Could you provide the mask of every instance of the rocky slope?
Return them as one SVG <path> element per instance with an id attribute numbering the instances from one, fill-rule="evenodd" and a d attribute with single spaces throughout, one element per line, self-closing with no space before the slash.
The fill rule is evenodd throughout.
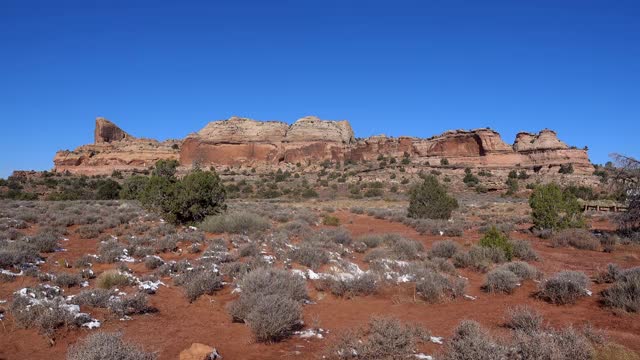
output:
<path id="1" fill-rule="evenodd" d="M 201 166 L 240 166 L 275 165 L 290 163 L 312 163 L 326 161 L 365 161 L 376 160 L 380 155 L 400 158 L 408 154 L 413 165 L 440 166 L 441 160 L 446 158 L 450 165 L 483 168 L 527 168 L 537 171 L 554 172 L 562 165 L 571 163 L 577 173 L 591 173 L 593 169 L 586 150 L 571 148 L 557 138 L 555 131 L 543 130 L 539 134 L 519 133 L 513 145 L 509 145 L 502 140 L 499 133 L 491 129 L 459 130 L 450 131 L 427 139 L 410 137 L 391 138 L 383 135 L 357 140 L 348 121 L 329 121 L 311 117 L 303 117 L 291 125 L 276 121 L 258 121 L 245 118 L 233 117 L 227 120 L 213 121 L 196 133 L 191 134 L 183 140 L 157 141 L 132 137 L 107 119 L 97 118 L 94 144 L 82 146 L 73 151 L 59 151 L 54 158 L 55 171 L 68 171 L 79 174 L 107 174 L 115 170 L 146 170 L 160 159 L 178 159 L 183 167 L 190 167 L 197 164 Z"/>

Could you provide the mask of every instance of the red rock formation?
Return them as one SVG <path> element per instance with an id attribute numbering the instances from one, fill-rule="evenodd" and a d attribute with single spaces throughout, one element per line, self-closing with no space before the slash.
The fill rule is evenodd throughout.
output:
<path id="1" fill-rule="evenodd" d="M 94 143 L 109 143 L 114 141 L 118 141 L 128 139 L 135 139 L 110 121 L 99 116 L 96 120 L 94 135 Z"/>
<path id="2" fill-rule="evenodd" d="M 519 167 L 537 169 L 552 169 L 563 164 L 572 164 L 577 173 L 589 173 L 593 171 L 586 150 L 572 149 L 558 139 L 556 133 L 550 130 L 543 130 L 539 134 L 519 133 L 513 146 L 506 144 L 497 132 L 491 129 L 461 130 L 450 131 L 427 139 L 407 137 L 393 138 L 382 135 L 356 141 L 352 128 L 347 121 L 325 121 L 312 116 L 300 119 L 290 126 L 285 123 L 274 121 L 262 122 L 244 118 L 233 117 L 227 120 L 210 122 L 203 129 L 186 137 L 179 146 L 179 141 L 158 142 L 154 140 L 136 139 L 105 119 L 97 118 L 95 144 L 82 146 L 75 150 L 58 152 L 54 160 L 55 170 L 87 174 L 104 174 L 115 170 L 140 170 L 147 169 L 160 159 L 178 159 L 183 166 L 188 167 L 198 164 L 203 166 L 214 165 L 245 165 L 249 166 L 287 163 L 356 160 L 375 160 L 379 155 L 397 157 L 409 154 L 415 162 L 439 165 L 442 158 L 446 158 L 451 165 L 475 167 L 502 168 Z"/>
<path id="3" fill-rule="evenodd" d="M 111 174 L 114 170 L 127 171 L 145 170 L 151 168 L 159 159 L 179 159 L 179 140 L 170 140 L 162 142 L 150 139 L 138 139 L 128 134 L 111 122 L 103 118 L 96 118 L 95 144 L 83 145 L 72 151 L 66 150 L 57 152 L 54 158 L 54 170 L 60 172 L 68 171 L 75 174 L 93 175 L 106 174 Z"/>

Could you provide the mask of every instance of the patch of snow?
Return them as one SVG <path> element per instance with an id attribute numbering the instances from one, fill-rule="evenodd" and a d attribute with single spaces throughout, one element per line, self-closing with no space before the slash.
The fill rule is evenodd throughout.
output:
<path id="1" fill-rule="evenodd" d="M 467 294 L 465 294 L 464 297 L 465 298 L 469 300 L 475 300 L 478 298 Z"/>
<path id="2" fill-rule="evenodd" d="M 97 319 L 92 319 L 92 320 L 83 324 L 82 323 L 82 327 L 85 327 L 89 329 L 99 328 L 101 325 L 100 321 L 96 320 Z"/>
<path id="3" fill-rule="evenodd" d="M 88 281 L 84 281 L 80 283 L 81 287 L 87 287 L 89 286 L 89 282 Z"/>
<path id="4" fill-rule="evenodd" d="M 166 286 L 162 281 L 158 280 L 156 281 L 143 281 L 139 283 L 138 287 L 139 289 L 152 294 L 156 292 L 160 285 Z"/>
<path id="5" fill-rule="evenodd" d="M 308 330 L 298 331 L 297 331 L 293 333 L 301 338 L 309 339 L 307 338 L 315 338 L 322 339 L 324 338 L 323 333 L 326 332 L 322 329 L 306 329 Z"/>
<path id="6" fill-rule="evenodd" d="M 588 290 L 589 289 L 584 289 L 587 296 L 591 296 L 593 295 L 592 291 Z"/>
<path id="7" fill-rule="evenodd" d="M 191 230 L 195 231 L 199 229 L 198 228 L 194 226 L 189 226 L 188 228 Z"/>
<path id="8" fill-rule="evenodd" d="M 322 278 L 323 277 L 319 274 L 310 269 L 308 269 L 307 272 L 307 277 L 311 280 L 318 280 Z"/>
<path id="9" fill-rule="evenodd" d="M 442 345 L 443 343 L 443 337 L 431 336 L 430 337 L 430 341 L 435 344 L 438 344 Z"/>
<path id="10" fill-rule="evenodd" d="M 293 274 L 301 277 L 306 279 L 306 273 L 304 271 L 297 269 L 292 269 L 291 272 Z"/>
<path id="11" fill-rule="evenodd" d="M 12 276 L 16 277 L 25 275 L 24 274 L 23 271 L 20 271 L 20 273 L 14 273 L 8 270 L 6 270 L 0 269 L 0 274 L 6 275 L 8 276 Z"/>
<path id="12" fill-rule="evenodd" d="M 429 360 L 433 360 L 434 358 L 432 356 L 421 353 L 417 354 L 414 354 L 414 357 L 418 358 L 416 359 Z"/>

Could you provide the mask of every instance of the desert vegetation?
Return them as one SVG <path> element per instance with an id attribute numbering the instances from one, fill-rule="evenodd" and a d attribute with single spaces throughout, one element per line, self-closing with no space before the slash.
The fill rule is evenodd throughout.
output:
<path id="1" fill-rule="evenodd" d="M 410 172 L 411 157 L 386 158 L 369 163 L 328 163 L 314 171 L 306 164 L 268 173 L 235 168 L 181 172 L 174 162 L 161 162 L 147 174 L 117 174 L 113 177 L 79 180 L 63 197 L 59 189 L 65 176 L 46 175 L 57 180 L 48 200 L 7 200 L 0 203 L 0 321 L 6 330 L 2 345 L 29 340 L 39 354 L 53 353 L 70 359 L 116 357 L 135 359 L 174 358 L 194 342 L 210 341 L 224 356 L 241 357 L 245 350 L 259 358 L 282 356 L 377 359 L 414 357 L 442 359 L 547 358 L 604 359 L 634 356 L 638 334 L 625 318 L 637 316 L 640 297 L 636 259 L 640 242 L 629 213 L 584 212 L 581 201 L 604 196 L 596 188 L 548 182 L 532 171 L 477 171 L 445 165 L 427 172 Z M 74 191 L 84 200 L 67 200 Z M 22 193 L 38 188 L 25 183 Z M 593 328 L 583 327 L 593 314 Z M 229 334 L 211 340 L 210 333 Z M 496 194 L 491 184 L 505 186 Z"/>

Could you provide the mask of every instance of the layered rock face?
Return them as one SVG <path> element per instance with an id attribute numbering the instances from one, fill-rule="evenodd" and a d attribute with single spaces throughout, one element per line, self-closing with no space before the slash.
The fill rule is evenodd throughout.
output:
<path id="1" fill-rule="evenodd" d="M 135 139 L 110 121 L 101 117 L 97 117 L 96 121 L 94 133 L 94 143 L 109 143 L 115 141 L 119 141 L 127 139 Z"/>
<path id="2" fill-rule="evenodd" d="M 94 135 L 94 144 L 84 145 L 79 147 L 72 151 L 66 150 L 57 152 L 54 158 L 54 171 L 63 172 L 67 171 L 74 174 L 93 175 L 111 174 L 114 170 L 125 171 L 139 171 L 149 169 L 160 159 L 179 159 L 179 140 L 170 140 L 162 142 L 151 139 L 139 139 L 129 135 L 109 120 L 97 117 Z"/>
<path id="3" fill-rule="evenodd" d="M 450 131 L 427 139 L 410 137 L 391 138 L 383 135 L 357 140 L 348 121 L 328 121 L 313 117 L 301 118 L 291 125 L 276 121 L 259 121 L 232 116 L 229 120 L 213 121 L 196 133 L 191 134 L 181 141 L 176 140 L 163 142 L 134 138 L 106 119 L 100 118 L 96 119 L 95 144 L 82 146 L 75 150 L 58 152 L 54 160 L 55 170 L 84 174 L 105 174 L 117 170 L 144 170 L 150 168 L 158 159 L 177 159 L 185 166 L 275 165 L 283 163 L 318 163 L 324 161 L 367 161 L 377 159 L 380 155 L 400 158 L 408 154 L 414 163 L 438 166 L 444 157 L 450 164 L 470 167 L 552 169 L 564 164 L 572 164 L 577 173 L 591 173 L 593 169 L 585 150 L 570 148 L 557 138 L 556 132 L 544 130 L 537 134 L 519 133 L 513 145 L 506 144 L 497 132 L 491 129 L 459 130 Z"/>

